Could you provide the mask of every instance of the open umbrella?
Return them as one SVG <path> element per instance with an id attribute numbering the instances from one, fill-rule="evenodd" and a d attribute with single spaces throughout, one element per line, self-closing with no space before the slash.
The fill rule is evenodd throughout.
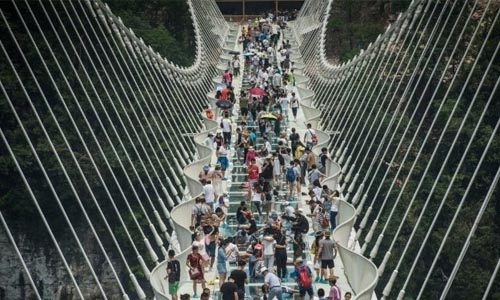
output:
<path id="1" fill-rule="evenodd" d="M 231 101 L 227 100 L 219 100 L 216 102 L 216 106 L 224 110 L 229 109 L 231 109 L 233 107 L 233 103 Z"/>
<path id="2" fill-rule="evenodd" d="M 249 89 L 249 94 L 254 95 L 261 96 L 265 94 L 266 92 L 265 90 L 259 87 L 252 87 L 254 88 Z"/>
<path id="3" fill-rule="evenodd" d="M 277 118 L 274 114 L 270 113 L 267 113 L 263 115 L 262 114 L 261 119 L 268 119 L 277 120 Z"/>
<path id="4" fill-rule="evenodd" d="M 234 55 L 238 55 L 241 53 L 238 51 L 236 51 L 232 50 L 234 51 L 230 51 L 227 53 Z"/>
<path id="5" fill-rule="evenodd" d="M 219 91 L 225 88 L 226 88 L 226 84 L 222 83 L 219 83 L 215 85 L 215 91 Z"/>

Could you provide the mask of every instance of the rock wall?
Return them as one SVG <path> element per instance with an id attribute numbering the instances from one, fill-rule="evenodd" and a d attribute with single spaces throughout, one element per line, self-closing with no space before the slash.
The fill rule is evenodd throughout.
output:
<path id="1" fill-rule="evenodd" d="M 36 245 L 33 241 L 27 240 L 25 235 L 17 235 L 16 239 L 18 246 L 34 280 L 42 299 L 67 300 L 81 299 L 78 294 L 54 245 L 48 242 L 43 245 Z M 0 228 L 0 246 L 1 250 L 0 261 L 0 300 L 28 300 L 36 298 L 27 276 L 18 257 L 3 228 Z M 75 246 L 67 242 L 73 239 L 60 239 L 60 245 L 85 299 L 103 299 L 94 279 L 80 252 L 77 251 Z M 99 252 L 93 239 L 87 234 L 82 241 L 86 250 L 90 249 L 87 254 L 104 289 L 108 299 L 121 299 L 122 297 L 115 279 L 108 264 Z M 114 264 L 115 268 L 120 275 L 120 264 Z"/>

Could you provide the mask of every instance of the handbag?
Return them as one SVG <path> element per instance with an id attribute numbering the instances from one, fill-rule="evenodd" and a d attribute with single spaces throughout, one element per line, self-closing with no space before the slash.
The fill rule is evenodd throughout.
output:
<path id="1" fill-rule="evenodd" d="M 325 216 L 324 215 L 321 223 L 321 226 L 324 228 L 328 228 L 330 224 L 329 225 L 329 221 L 327 217 Z"/>
<path id="2" fill-rule="evenodd" d="M 189 269 L 189 273 L 190 277 L 193 277 L 198 275 L 199 273 L 200 275 L 200 271 L 196 268 L 192 269 Z"/>

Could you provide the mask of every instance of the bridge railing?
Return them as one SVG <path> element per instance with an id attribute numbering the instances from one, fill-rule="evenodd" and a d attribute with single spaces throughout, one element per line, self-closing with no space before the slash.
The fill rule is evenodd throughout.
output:
<path id="1" fill-rule="evenodd" d="M 202 113 L 202 119 L 206 129 L 193 137 L 197 149 L 198 159 L 189 164 L 184 168 L 183 172 L 186 179 L 188 193 L 186 195 L 188 199 L 183 201 L 173 208 L 170 214 L 174 226 L 175 234 L 180 252 L 174 257 L 181 263 L 181 281 L 190 281 L 187 270 L 184 266 L 188 256 L 191 252 L 192 238 L 191 221 L 192 209 L 195 203 L 195 199 L 202 194 L 203 188 L 199 180 L 199 174 L 205 164 L 210 164 L 213 153 L 212 147 L 205 144 L 205 141 L 209 132 L 214 132 L 218 127 L 218 123 L 214 120 L 209 119 Z M 167 261 L 163 261 L 151 271 L 150 281 L 155 295 L 155 299 L 160 300 L 168 300 L 168 289 L 167 282 L 163 279 L 166 275 L 166 269 Z M 222 46 L 228 49 L 234 46 L 233 42 L 237 39 L 234 28 L 228 31 L 227 42 Z M 206 94 L 206 98 L 215 112 L 215 116 L 219 115 L 216 105 L 215 92 L 211 91 Z M 224 65 L 226 65 L 231 56 L 222 53 L 219 57 L 219 70 Z M 220 76 L 214 76 L 211 84 L 220 83 Z"/>
<path id="2" fill-rule="evenodd" d="M 316 47 L 324 37 L 324 27 L 328 19 L 331 1 L 306 1 L 299 17 L 291 32 L 287 32 L 287 36 L 293 36 L 299 47 L 294 53 L 292 61 L 301 68 L 299 72 L 300 84 L 297 84 L 297 90 L 300 96 L 300 103 L 307 122 L 315 128 L 320 142 L 313 148 L 313 152 L 318 156 L 322 147 L 328 148 L 332 138 L 329 133 L 322 131 L 320 124 L 323 109 L 319 109 L 314 106 L 316 95 L 319 91 L 322 96 L 331 91 L 326 85 L 330 82 L 316 76 L 317 72 L 328 69 L 329 72 L 338 68 L 328 64 L 328 67 L 322 66 L 323 62 L 318 62 L 320 53 Z M 356 299 L 371 299 L 373 293 L 378 280 L 378 274 L 376 266 L 370 261 L 357 251 L 351 250 L 353 246 L 349 242 L 354 233 L 353 228 L 357 215 L 354 206 L 342 200 L 339 205 L 339 224 L 333 234 L 334 239 L 339 242 L 339 254 L 344 266 L 344 272 L 352 289 L 356 295 Z M 327 178 L 322 182 L 331 188 L 343 190 L 338 186 L 343 175 L 343 170 L 336 160 L 328 160 L 326 170 Z M 313 82 L 317 88 L 317 82 L 324 82 L 321 89 L 313 91 L 307 88 Z M 306 76 L 312 76 L 312 80 L 305 80 Z"/>

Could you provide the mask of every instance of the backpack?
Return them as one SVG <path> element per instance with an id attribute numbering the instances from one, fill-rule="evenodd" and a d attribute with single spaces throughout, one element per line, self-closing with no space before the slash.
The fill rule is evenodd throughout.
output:
<path id="1" fill-rule="evenodd" d="M 175 260 L 171 261 L 170 260 L 167 264 L 167 269 L 170 269 L 170 273 L 168 278 L 168 282 L 175 282 L 180 280 L 180 265 L 179 261 Z"/>
<path id="2" fill-rule="evenodd" d="M 307 233 L 309 230 L 309 221 L 308 223 L 307 219 L 304 218 L 306 217 L 302 215 L 300 216 L 301 218 L 305 219 L 304 222 L 303 221 L 304 226 L 301 228 L 301 232 L 303 233 Z"/>
<path id="3" fill-rule="evenodd" d="M 295 171 L 293 167 L 288 167 L 287 169 L 286 176 L 286 180 L 289 182 L 294 182 L 296 179 L 296 175 Z"/>
<path id="4" fill-rule="evenodd" d="M 324 228 L 329 228 L 330 224 L 329 219 L 327 217 L 327 213 L 329 212 L 324 212 L 322 216 L 321 223 L 321 227 Z"/>
<path id="5" fill-rule="evenodd" d="M 311 134 L 311 136 L 312 144 L 315 145 L 318 143 L 318 139 L 316 134 L 309 130 L 309 131 Z"/>
<path id="6" fill-rule="evenodd" d="M 318 143 L 318 139 L 316 134 L 313 133 L 312 136 L 312 141 L 313 145 L 316 145 Z"/>
<path id="7" fill-rule="evenodd" d="M 194 224 L 200 224 L 201 222 L 201 218 L 203 214 L 202 209 L 201 207 L 197 207 L 196 205 L 196 215 L 195 219 L 196 223 Z"/>
<path id="8" fill-rule="evenodd" d="M 298 281 L 300 286 L 304 288 L 306 288 L 310 287 L 311 283 L 311 280 L 309 271 L 307 266 L 303 265 L 304 266 L 299 267 L 298 272 Z"/>
<path id="9" fill-rule="evenodd" d="M 280 166 L 284 166 L 285 165 L 285 161 L 283 156 L 280 154 L 278 154 L 278 159 Z"/>

